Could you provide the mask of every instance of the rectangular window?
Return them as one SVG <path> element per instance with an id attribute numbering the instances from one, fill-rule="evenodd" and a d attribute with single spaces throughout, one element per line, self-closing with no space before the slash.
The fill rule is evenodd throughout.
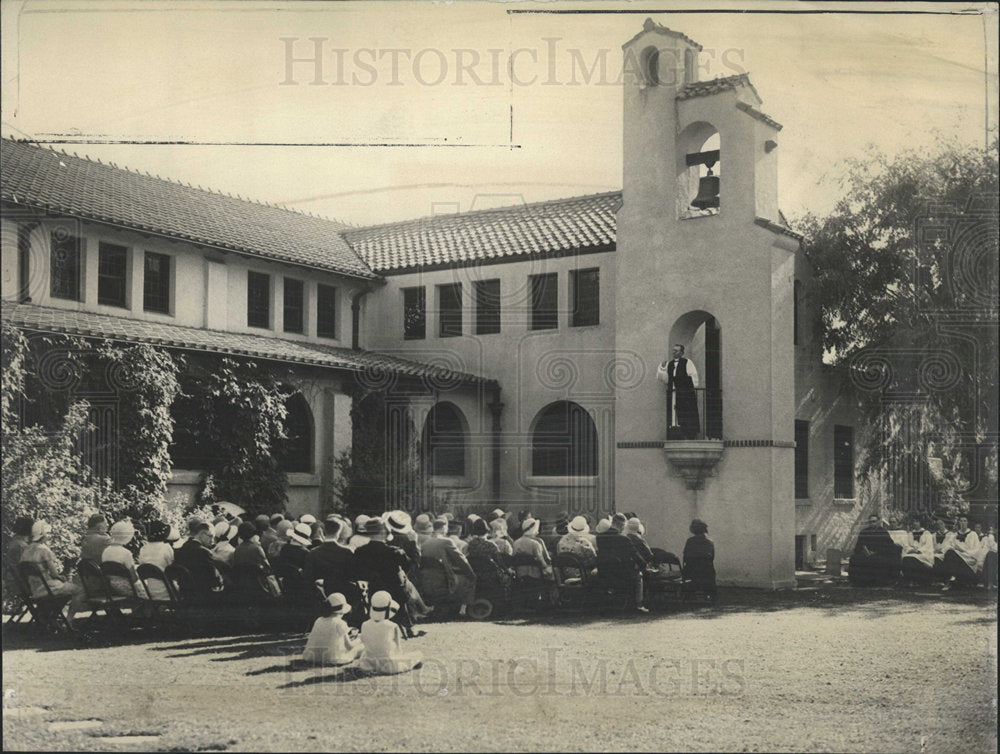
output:
<path id="1" fill-rule="evenodd" d="M 270 275 L 252 271 L 248 271 L 247 308 L 247 323 L 249 327 L 270 328 Z"/>
<path id="2" fill-rule="evenodd" d="M 53 232 L 51 236 L 50 273 L 50 297 L 77 301 L 81 300 L 81 257 L 82 241 L 79 237 L 68 235 L 63 232 Z"/>
<path id="3" fill-rule="evenodd" d="M 424 339 L 426 335 L 426 296 L 424 286 L 403 289 L 403 310 L 404 320 L 403 325 L 404 339 Z"/>
<path id="4" fill-rule="evenodd" d="M 337 291 L 336 287 L 323 284 L 317 284 L 317 337 L 336 339 L 337 335 L 336 330 L 337 316 Z"/>
<path id="5" fill-rule="evenodd" d="M 809 498 L 808 485 L 808 457 L 809 421 L 795 420 L 794 478 L 795 492 L 795 499 Z"/>
<path id="6" fill-rule="evenodd" d="M 450 337 L 461 336 L 463 327 L 462 318 L 462 285 L 458 283 L 437 286 L 438 298 L 439 326 L 439 337 Z"/>
<path id="7" fill-rule="evenodd" d="M 98 274 L 98 304 L 125 308 L 127 304 L 127 266 L 128 252 L 127 248 L 113 244 L 102 242 L 99 245 Z"/>
<path id="8" fill-rule="evenodd" d="M 476 335 L 500 333 L 500 279 L 494 279 L 474 282 L 476 314 Z"/>
<path id="9" fill-rule="evenodd" d="M 573 306 L 572 315 L 572 327 L 592 326 L 600 324 L 599 268 L 590 268 L 592 269 L 573 270 L 571 274 L 571 293 Z"/>
<path id="10" fill-rule="evenodd" d="M 144 274 L 143 283 L 144 311 L 170 314 L 170 256 L 147 251 L 144 255 Z"/>
<path id="11" fill-rule="evenodd" d="M 304 333 L 304 283 L 300 280 L 289 278 L 284 278 L 283 313 L 283 331 L 293 333 Z"/>
<path id="12" fill-rule="evenodd" d="M 547 273 L 529 276 L 531 307 L 529 329 L 533 330 L 554 329 L 558 327 L 558 293 L 557 286 L 558 282 L 557 273 Z"/>
<path id="13" fill-rule="evenodd" d="M 834 497 L 840 499 L 854 499 L 854 461 L 853 428 L 848 426 L 834 425 Z"/>

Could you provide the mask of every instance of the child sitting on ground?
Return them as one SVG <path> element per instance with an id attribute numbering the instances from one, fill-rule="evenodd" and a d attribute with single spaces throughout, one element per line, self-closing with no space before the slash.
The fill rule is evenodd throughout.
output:
<path id="1" fill-rule="evenodd" d="M 300 659 L 303 662 L 338 665 L 352 662 L 361 654 L 362 648 L 360 640 L 350 634 L 357 629 L 350 629 L 342 617 L 352 610 L 344 595 L 338 592 L 329 595 L 321 610 L 321 616 L 315 621 Z"/>
<path id="2" fill-rule="evenodd" d="M 399 606 L 386 591 L 378 591 L 371 598 L 370 618 L 361 625 L 361 638 L 364 648 L 358 668 L 375 674 L 393 674 L 405 672 L 419 666 L 421 658 L 420 653 L 404 653 L 401 644 L 403 637 L 401 628 L 391 620 Z"/>

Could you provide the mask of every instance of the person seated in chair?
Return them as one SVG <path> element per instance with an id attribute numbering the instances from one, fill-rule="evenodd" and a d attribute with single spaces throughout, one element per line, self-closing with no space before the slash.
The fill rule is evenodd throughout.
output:
<path id="1" fill-rule="evenodd" d="M 597 525 L 597 554 L 596 563 L 598 576 L 607 583 L 621 582 L 629 589 L 635 608 L 645 612 L 643 580 L 641 574 L 645 564 L 631 540 L 622 533 L 627 520 L 623 513 L 617 513 L 609 519 L 604 519 Z"/>
<path id="2" fill-rule="evenodd" d="M 147 526 L 147 542 L 140 548 L 137 559 L 137 565 L 151 564 L 163 572 L 175 561 L 175 550 L 168 540 L 173 534 L 175 539 L 180 538 L 175 528 L 161 521 L 152 521 Z M 168 601 L 170 596 L 163 581 L 153 580 L 147 583 L 150 598 L 159 601 Z"/>
<path id="3" fill-rule="evenodd" d="M 280 563 L 286 566 L 290 566 L 304 572 L 311 541 L 312 530 L 309 524 L 299 522 L 287 533 L 288 541 L 281 549 L 275 564 Z"/>
<path id="4" fill-rule="evenodd" d="M 968 527 L 968 519 L 961 515 L 952 548 L 944 556 L 944 568 L 950 579 L 949 585 L 945 587 L 954 586 L 963 587 L 975 585 L 979 580 L 979 575 L 975 569 L 979 565 L 978 558 L 980 543 L 977 534 Z"/>
<path id="5" fill-rule="evenodd" d="M 885 583 L 899 576 L 901 548 L 894 543 L 889 533 L 884 526 L 880 516 L 872 513 L 869 517 L 868 525 L 859 533 L 855 548 L 849 562 L 849 580 L 856 586 L 868 586 L 880 583 Z"/>
<path id="6" fill-rule="evenodd" d="M 405 573 L 409 567 L 410 561 L 402 550 L 386 544 L 388 530 L 381 518 L 375 517 L 366 521 L 364 532 L 368 542 L 355 550 L 353 563 L 355 579 L 367 582 L 369 593 L 385 591 L 400 605 L 398 622 L 406 634 L 412 634 L 412 622 L 406 607 L 407 595 L 404 583 Z"/>
<path id="7" fill-rule="evenodd" d="M 586 520 L 583 516 L 576 516 L 567 524 L 567 533 L 560 538 L 556 546 L 557 553 L 566 553 L 574 555 L 580 559 L 584 567 L 591 571 L 596 567 L 597 552 L 589 534 L 589 527 Z"/>
<path id="8" fill-rule="evenodd" d="M 132 554 L 126 547 L 133 539 L 135 535 L 135 530 L 131 521 L 126 519 L 115 523 L 110 529 L 111 543 L 102 551 L 102 562 L 115 562 L 125 567 L 130 575 L 130 583 L 124 582 L 121 577 L 113 576 L 109 577 L 108 581 L 115 596 L 130 597 L 136 594 L 144 594 L 144 590 L 138 579 L 135 562 Z"/>
<path id="9" fill-rule="evenodd" d="M 422 560 L 435 560 L 449 573 L 448 582 L 449 599 L 460 602 L 460 613 L 464 614 L 468 603 L 474 598 L 476 575 L 467 559 L 447 533 L 449 521 L 441 516 L 432 522 L 432 536 L 421 544 Z M 426 596 L 426 577 L 422 574 L 425 586 L 421 588 Z"/>
<path id="10" fill-rule="evenodd" d="M 710 599 L 715 600 L 717 595 L 716 576 L 714 565 L 715 550 L 713 542 L 707 537 L 708 527 L 706 523 L 700 519 L 693 519 L 688 529 L 692 535 L 686 542 L 683 553 L 683 575 L 689 581 L 691 591 L 700 591 L 706 594 Z"/>
<path id="11" fill-rule="evenodd" d="M 112 542 L 108 533 L 109 524 L 105 516 L 101 514 L 95 514 L 88 518 L 87 529 L 82 538 L 80 552 L 80 559 L 89 561 L 99 566 L 102 561 L 101 557 L 104 549 Z"/>
<path id="12" fill-rule="evenodd" d="M 324 542 L 308 552 L 304 571 L 307 579 L 311 581 L 322 581 L 324 593 L 329 596 L 335 593 L 343 594 L 351 608 L 345 620 L 357 629 L 364 618 L 364 598 L 355 576 L 355 552 L 343 541 L 345 529 L 349 529 L 349 524 L 344 518 L 330 515 L 324 522 Z"/>
<path id="13" fill-rule="evenodd" d="M 33 518 L 26 516 L 21 516 L 16 519 L 12 527 L 12 535 L 7 547 L 5 554 L 6 562 L 15 565 L 21 561 L 21 556 L 30 543 L 31 533 L 32 527 L 35 522 Z"/>
<path id="14" fill-rule="evenodd" d="M 526 563 L 515 565 L 518 578 L 530 578 L 538 580 L 553 581 L 554 575 L 550 555 L 544 541 L 539 537 L 540 521 L 529 517 L 522 522 L 522 535 L 514 543 L 514 556 L 526 556 L 524 560 L 532 559 L 534 563 L 530 565 Z"/>
<path id="15" fill-rule="evenodd" d="M 23 551 L 19 562 L 33 562 L 39 569 L 48 585 L 48 590 L 37 578 L 28 578 L 27 585 L 33 598 L 37 599 L 46 598 L 51 594 L 56 597 L 70 597 L 63 614 L 68 625 L 72 629 L 75 614 L 81 610 L 86 600 L 86 595 L 82 586 L 76 583 L 64 581 L 61 568 L 57 558 L 47 544 L 48 537 L 52 530 L 50 525 L 43 520 L 37 520 L 32 525 L 29 544 Z"/>
<path id="16" fill-rule="evenodd" d="M 191 586 L 195 593 L 190 596 L 194 601 L 214 601 L 224 585 L 222 578 L 215 566 L 216 562 L 212 555 L 211 548 L 216 544 L 212 525 L 206 521 L 195 519 L 188 522 L 189 536 L 186 542 L 176 550 L 174 563 L 188 572 L 191 578 Z"/>
<path id="17" fill-rule="evenodd" d="M 922 517 L 918 517 L 910 534 L 910 540 L 908 546 L 904 548 L 901 564 L 902 575 L 910 584 L 919 583 L 924 584 L 929 583 L 932 577 L 934 564 L 934 552 L 935 538 L 933 533 L 924 525 L 925 521 Z"/>

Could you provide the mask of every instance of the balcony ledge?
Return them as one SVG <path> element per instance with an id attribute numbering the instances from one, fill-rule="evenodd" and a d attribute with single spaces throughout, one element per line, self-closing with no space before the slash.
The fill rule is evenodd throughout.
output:
<path id="1" fill-rule="evenodd" d="M 702 489 L 705 478 L 711 474 L 724 452 L 724 444 L 722 440 L 713 439 L 711 440 L 671 440 L 664 442 L 663 447 L 664 453 L 673 467 L 684 480 L 688 488 L 692 490 Z"/>

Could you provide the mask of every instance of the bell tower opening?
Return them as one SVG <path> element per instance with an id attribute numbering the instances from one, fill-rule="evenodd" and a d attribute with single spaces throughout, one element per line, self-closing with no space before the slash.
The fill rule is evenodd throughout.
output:
<path id="1" fill-rule="evenodd" d="M 684 129 L 678 136 L 677 167 L 677 201 L 678 217 L 682 219 L 716 214 L 720 211 L 721 163 L 721 138 L 716 128 L 707 122 L 696 122 Z"/>

